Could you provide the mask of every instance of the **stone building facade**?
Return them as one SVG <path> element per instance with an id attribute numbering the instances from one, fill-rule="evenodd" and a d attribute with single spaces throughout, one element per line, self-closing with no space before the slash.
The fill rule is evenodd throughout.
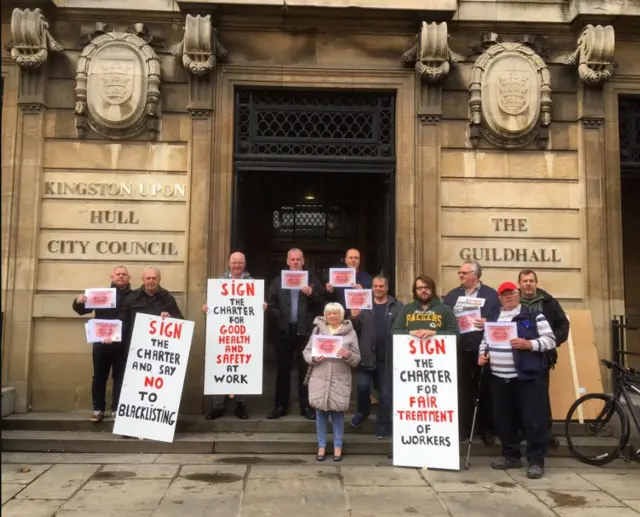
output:
<path id="1" fill-rule="evenodd" d="M 143 265 L 159 264 L 164 286 L 174 292 L 184 313 L 197 322 L 182 406 L 189 413 L 203 410 L 204 301 L 207 278 L 223 273 L 231 249 L 245 249 L 253 275 L 265 278 L 281 266 L 286 248 L 297 244 L 307 252 L 310 266 L 321 271 L 354 243 L 363 249 L 364 268 L 390 275 L 396 295 L 408 300 L 413 277 L 423 272 L 434 276 L 442 293 L 457 284 L 457 268 L 464 258 L 476 258 L 485 265 L 484 281 L 493 286 L 516 277 L 522 267 L 537 269 L 541 284 L 569 307 L 591 309 L 601 358 L 610 356 L 610 321 L 615 315 L 640 314 L 640 250 L 637 237 L 640 149 L 640 41 L 638 35 L 640 1 L 551 0 L 522 2 L 487 0 L 182 0 L 46 0 L 2 3 L 2 223 L 2 383 L 17 390 L 17 410 L 70 410 L 90 407 L 91 352 L 85 343 L 82 320 L 71 311 L 71 299 L 86 288 L 102 286 L 113 265 L 126 264 L 137 284 Z"/>

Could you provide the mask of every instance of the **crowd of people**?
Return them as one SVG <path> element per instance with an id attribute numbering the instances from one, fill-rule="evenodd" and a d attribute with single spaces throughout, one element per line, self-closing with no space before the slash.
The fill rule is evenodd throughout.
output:
<path id="1" fill-rule="evenodd" d="M 405 304 L 389 294 L 389 280 L 382 275 L 372 276 L 360 269 L 360 252 L 351 248 L 345 255 L 344 266 L 356 270 L 355 289 L 372 289 L 373 306 L 371 310 L 345 309 L 345 288 L 323 283 L 311 273 L 307 284 L 299 289 L 284 289 L 280 275 L 270 282 L 264 307 L 278 333 L 275 342 L 277 369 L 274 406 L 267 419 L 280 419 L 290 411 L 291 375 L 295 363 L 298 371 L 297 388 L 301 416 L 316 421 L 318 447 L 317 461 L 325 460 L 328 423 L 333 426 L 333 461 L 342 460 L 345 414 L 349 409 L 352 390 L 352 370 L 356 370 L 356 411 L 350 421 L 351 426 L 359 428 L 372 412 L 372 389 L 377 387 L 379 400 L 374 431 L 381 441 L 392 436 L 393 334 L 410 334 L 422 340 L 440 334 L 458 335 L 457 361 L 459 430 L 461 440 L 471 439 L 474 406 L 479 396 L 477 432 L 486 444 L 494 444 L 496 434 L 502 446 L 502 458 L 491 465 L 497 469 L 520 468 L 522 464 L 520 444 L 525 439 L 529 478 L 542 477 L 549 446 L 558 446 L 558 440 L 551 434 L 551 414 L 549 398 L 549 373 L 557 360 L 556 347 L 567 340 L 570 323 L 557 300 L 539 287 L 536 272 L 527 268 L 519 273 L 517 283 L 505 281 L 496 290 L 482 282 L 482 266 L 476 261 L 465 261 L 458 270 L 460 285 L 439 299 L 434 279 L 424 275 L 415 278 L 412 288 L 413 299 Z M 160 285 L 161 277 L 158 267 L 148 267 L 142 273 L 142 287 L 132 289 L 127 268 L 118 265 L 111 274 L 111 286 L 117 289 L 116 308 L 96 310 L 96 319 L 120 319 L 123 323 L 123 338 L 121 343 L 102 342 L 93 344 L 93 422 L 102 422 L 106 411 L 106 385 L 111 370 L 113 379 L 111 417 L 115 413 L 122 384 L 132 326 L 137 313 L 183 318 L 174 297 Z M 498 346 L 486 339 L 485 326 L 486 322 L 514 322 L 518 334 L 506 345 Z M 312 334 L 343 336 L 337 360 L 312 354 Z M 244 254 L 235 251 L 230 257 L 224 278 L 249 279 Z M 286 265 L 290 271 L 304 270 L 304 253 L 295 247 L 287 253 Z M 478 308 L 481 316 L 474 319 L 472 328 L 460 334 L 457 316 Z M 224 415 L 230 401 L 229 397 L 216 397 L 208 419 L 217 419 Z M 244 399 L 234 396 L 236 416 L 241 419 L 249 418 Z M 93 311 L 84 307 L 86 298 L 82 294 L 73 301 L 73 310 L 82 315 Z M 209 309 L 206 304 L 201 308 L 205 314 Z"/>

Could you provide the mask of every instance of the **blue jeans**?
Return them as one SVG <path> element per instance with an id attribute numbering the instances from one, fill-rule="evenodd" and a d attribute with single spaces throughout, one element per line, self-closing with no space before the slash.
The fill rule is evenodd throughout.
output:
<path id="1" fill-rule="evenodd" d="M 370 398 L 375 376 L 377 380 L 379 393 L 379 402 L 376 417 L 376 434 L 380 436 L 389 436 L 391 433 L 392 422 L 391 418 L 392 414 L 392 401 L 390 381 L 386 378 L 384 364 L 378 363 L 376 370 L 357 370 L 357 412 L 365 415 L 369 415 L 371 411 L 371 402 Z"/>
<path id="2" fill-rule="evenodd" d="M 344 412 L 330 411 L 323 411 L 318 409 L 316 412 L 316 423 L 318 447 L 321 448 L 325 448 L 327 443 L 327 432 L 329 416 L 331 416 L 333 431 L 333 440 L 334 448 L 342 448 L 343 444 L 344 428 Z"/>

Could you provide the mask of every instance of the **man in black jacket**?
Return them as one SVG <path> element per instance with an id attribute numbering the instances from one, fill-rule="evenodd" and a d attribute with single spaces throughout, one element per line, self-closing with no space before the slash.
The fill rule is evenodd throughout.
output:
<path id="1" fill-rule="evenodd" d="M 557 300 L 545 291 L 537 287 L 538 281 L 536 273 L 530 269 L 525 269 L 520 272 L 518 278 L 522 305 L 543 313 L 553 331 L 556 341 L 556 347 L 567 341 L 569 333 L 570 323 L 565 313 Z M 544 379 L 547 389 L 547 405 L 549 417 L 548 425 L 549 429 L 548 437 L 550 446 L 555 447 L 559 447 L 559 440 L 552 433 L 552 425 L 553 421 L 549 396 L 550 369 L 554 368 L 558 357 L 555 347 L 547 353 L 549 368 Z"/>
<path id="2" fill-rule="evenodd" d="M 311 420 L 315 420 L 315 414 L 308 402 L 308 388 L 303 384 L 308 366 L 302 354 L 313 328 L 313 321 L 316 316 L 322 314 L 325 292 L 321 283 L 315 276 L 309 275 L 309 284 L 299 289 L 283 289 L 280 275 L 273 279 L 268 289 L 267 302 L 269 313 L 274 317 L 278 333 L 276 345 L 277 373 L 275 401 L 275 409 L 268 415 L 268 419 L 278 419 L 287 414 L 289 405 L 291 377 L 294 355 L 297 361 L 299 402 L 302 416 Z M 301 250 L 294 248 L 287 252 L 287 263 L 289 270 L 301 271 L 304 264 L 304 256 Z"/>
<path id="3" fill-rule="evenodd" d="M 125 266 L 117 266 L 111 273 L 111 287 L 116 289 L 116 307 L 108 309 L 95 309 L 95 319 L 118 320 L 123 321 L 122 336 L 122 341 L 118 343 L 107 341 L 93 343 L 93 349 L 92 353 L 94 374 L 93 373 L 92 392 L 93 410 L 91 421 L 98 423 L 103 420 L 106 409 L 106 385 L 111 371 L 113 384 L 111 407 L 111 416 L 114 417 L 116 411 L 121 390 L 128 353 L 130 329 L 126 306 L 133 293 L 130 284 L 130 274 Z M 94 309 L 85 307 L 86 299 L 85 295 L 80 295 L 73 301 L 72 308 L 77 314 L 82 315 L 90 314 Z"/>
<path id="4" fill-rule="evenodd" d="M 376 434 L 379 439 L 386 439 L 391 435 L 392 419 L 392 397 L 391 393 L 392 385 L 392 328 L 395 320 L 402 308 L 403 303 L 388 294 L 389 285 L 387 279 L 382 276 L 375 276 L 373 280 L 373 309 L 362 311 L 354 308 L 351 312 L 351 318 L 358 337 L 361 359 L 357 373 L 357 411 L 350 422 L 353 427 L 360 427 L 371 411 L 371 403 L 370 394 L 373 383 L 376 378 L 380 395 L 380 403 L 377 410 L 376 419 Z"/>
<path id="5" fill-rule="evenodd" d="M 481 282 L 482 268 L 478 261 L 468 260 L 461 265 L 458 272 L 461 286 L 453 289 L 445 296 L 444 303 L 453 308 L 456 317 L 461 313 L 479 308 L 482 317 L 475 320 L 473 331 L 461 333 L 458 345 L 458 396 L 459 404 L 460 440 L 468 439 L 471 429 L 473 412 L 478 388 L 480 384 L 480 398 L 478 431 L 484 443 L 488 445 L 494 444 L 492 403 L 488 369 L 482 370 L 477 363 L 478 350 L 484 334 L 484 324 L 486 320 L 495 321 L 500 313 L 500 302 L 496 291 Z M 482 383 L 479 382 L 483 371 L 484 375 Z"/>
<path id="6" fill-rule="evenodd" d="M 136 317 L 138 313 L 148 314 L 157 316 L 184 319 L 182 314 L 173 295 L 167 290 L 160 286 L 161 278 L 161 273 L 159 268 L 155 266 L 150 266 L 143 269 L 142 278 L 143 285 L 134 291 L 127 304 L 128 311 L 127 316 L 130 321 L 129 329 L 133 331 Z"/>

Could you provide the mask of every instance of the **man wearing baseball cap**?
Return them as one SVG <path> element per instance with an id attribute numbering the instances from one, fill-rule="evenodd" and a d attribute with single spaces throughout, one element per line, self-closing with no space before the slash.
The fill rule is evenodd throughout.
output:
<path id="1" fill-rule="evenodd" d="M 546 402 L 546 386 L 544 379 L 548 369 L 547 352 L 556 347 L 555 335 L 542 312 L 520 305 L 520 295 L 517 285 L 511 282 L 504 282 L 497 289 L 502 311 L 496 321 L 503 323 L 514 322 L 516 335 L 506 339 L 500 336 L 501 332 L 492 332 L 491 323 L 487 323 L 479 352 L 478 364 L 483 367 L 488 361 L 491 369 L 492 397 L 495 426 L 502 445 L 502 459 L 492 464 L 492 468 L 502 470 L 522 467 L 520 447 L 520 424 L 527 444 L 526 452 L 528 463 L 527 477 L 538 480 L 544 473 L 544 460 L 548 452 L 548 408 Z"/>

